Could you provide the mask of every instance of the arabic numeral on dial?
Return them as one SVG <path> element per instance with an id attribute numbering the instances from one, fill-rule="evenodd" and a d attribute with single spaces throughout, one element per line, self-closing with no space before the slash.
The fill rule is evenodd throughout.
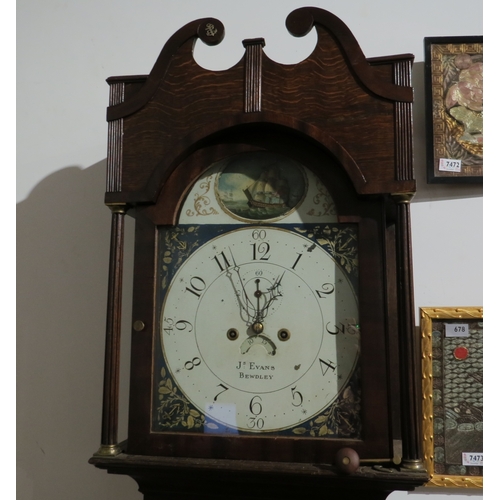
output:
<path id="1" fill-rule="evenodd" d="M 344 333 L 345 331 L 345 325 L 342 323 L 338 324 L 341 326 L 333 325 L 334 326 L 329 328 L 329 325 L 332 323 L 330 322 L 325 326 L 327 332 L 332 335 L 336 335 L 339 333 Z"/>
<path id="2" fill-rule="evenodd" d="M 315 290 L 319 298 L 324 298 L 328 295 L 332 294 L 334 292 L 335 288 L 333 284 L 331 283 L 324 283 L 321 288 L 321 290 Z"/>
<path id="3" fill-rule="evenodd" d="M 195 367 L 200 365 L 201 363 L 201 359 L 198 357 L 194 357 L 191 361 L 187 361 L 184 365 L 184 368 L 189 371 L 194 369 Z"/>
<path id="4" fill-rule="evenodd" d="M 250 417 L 249 419 L 249 423 L 247 424 L 249 428 L 253 428 L 262 429 L 264 426 L 264 420 L 261 418 L 254 417 Z"/>
<path id="5" fill-rule="evenodd" d="M 336 367 L 331 360 L 325 361 L 320 358 L 319 360 L 322 373 L 323 377 L 324 376 L 331 370 L 333 374 L 336 370 Z"/>
<path id="6" fill-rule="evenodd" d="M 224 252 L 220 252 L 220 254 L 214 256 L 213 258 L 218 266 L 221 272 L 225 271 L 226 270 L 230 267 L 230 263 Z"/>
<path id="7" fill-rule="evenodd" d="M 252 232 L 252 238 L 255 240 L 262 240 L 266 238 L 266 231 L 262 229 L 257 229 Z"/>
<path id="8" fill-rule="evenodd" d="M 220 387 L 223 389 L 219 392 L 218 392 L 214 398 L 214 402 L 218 400 L 216 399 L 222 394 L 229 389 L 229 388 L 222 384 L 218 384 L 217 388 L 218 387 Z"/>
<path id="9" fill-rule="evenodd" d="M 262 429 L 264 426 L 264 422 L 263 418 L 257 418 L 262 412 L 263 408 L 262 407 L 262 398 L 259 396 L 254 396 L 251 400 L 249 404 L 249 408 L 250 412 L 255 416 L 249 418 L 249 423 L 247 424 L 249 428 L 253 428 Z"/>
<path id="10" fill-rule="evenodd" d="M 173 318 L 164 318 L 163 326 L 163 330 L 166 334 L 170 335 L 174 328 L 174 323 L 172 319 Z"/>
<path id="11" fill-rule="evenodd" d="M 195 276 L 190 279 L 190 287 L 186 287 L 186 291 L 190 292 L 198 298 L 199 298 L 206 287 L 206 284 L 202 278 Z"/>
<path id="12" fill-rule="evenodd" d="M 186 330 L 189 332 L 193 331 L 193 325 L 188 321 L 184 320 L 180 320 L 176 322 L 175 326 L 178 330 L 182 331 Z"/>
<path id="13" fill-rule="evenodd" d="M 180 320 L 174 323 L 173 318 L 164 318 L 164 324 L 163 328 L 164 332 L 170 335 L 175 328 L 180 331 L 184 331 L 185 330 L 189 332 L 193 331 L 193 325 L 189 321 L 185 320 Z"/>
<path id="14" fill-rule="evenodd" d="M 270 256 L 270 244 L 267 242 L 262 242 L 260 243 L 256 243 L 252 244 L 253 250 L 253 260 L 261 260 L 265 261 L 269 260 Z"/>
<path id="15" fill-rule="evenodd" d="M 254 396 L 251 400 L 249 406 L 249 408 L 252 414 L 257 416 L 261 414 L 262 412 L 262 403 L 261 405 L 262 398 L 259 396 Z"/>
<path id="16" fill-rule="evenodd" d="M 303 255 L 302 253 L 298 253 L 298 255 L 294 263 L 291 268 L 293 270 L 294 270 L 299 261 Z"/>
<path id="17" fill-rule="evenodd" d="M 296 386 L 292 388 L 291 387 L 292 397 L 292 404 L 294 407 L 298 407 L 301 406 L 303 402 L 303 398 L 302 394 L 298 391 L 296 391 Z"/>

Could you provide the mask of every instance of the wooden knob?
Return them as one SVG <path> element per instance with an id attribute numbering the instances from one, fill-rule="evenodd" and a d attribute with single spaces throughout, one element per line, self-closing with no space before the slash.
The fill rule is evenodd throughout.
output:
<path id="1" fill-rule="evenodd" d="M 346 474 L 351 474 L 355 472 L 359 467 L 359 456 L 356 451 L 350 448 L 341 448 L 337 453 L 335 457 L 335 464 L 338 469 L 342 472 Z"/>

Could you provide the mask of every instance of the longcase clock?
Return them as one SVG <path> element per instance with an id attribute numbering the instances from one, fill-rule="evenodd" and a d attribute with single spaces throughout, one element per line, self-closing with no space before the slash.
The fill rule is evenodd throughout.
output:
<path id="1" fill-rule="evenodd" d="M 310 6 L 290 13 L 285 24 L 292 35 L 301 36 L 316 28 L 319 42 L 310 57 L 296 65 L 283 66 L 265 57 L 263 38 L 244 40 L 245 56 L 235 67 L 219 72 L 204 70 L 192 59 L 193 44 L 199 39 L 213 46 L 223 40 L 224 26 L 216 19 L 201 19 L 182 27 L 165 45 L 149 76 L 110 77 L 109 146 L 105 203 L 113 210 L 101 447 L 90 460 L 96 467 L 135 478 L 146 500 L 165 498 L 297 498 L 312 490 L 348 498 L 385 498 L 393 490 L 411 490 L 428 479 L 421 460 L 417 359 L 414 324 L 409 203 L 415 192 L 412 162 L 412 121 L 411 54 L 366 59 L 349 29 L 335 15 Z M 118 381 L 124 216 L 135 217 L 135 242 L 128 440 L 117 443 Z"/>

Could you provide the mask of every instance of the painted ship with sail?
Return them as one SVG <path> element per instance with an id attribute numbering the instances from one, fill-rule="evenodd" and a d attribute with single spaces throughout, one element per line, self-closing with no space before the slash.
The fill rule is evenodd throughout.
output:
<path id="1" fill-rule="evenodd" d="M 258 180 L 245 189 L 243 191 L 248 201 L 249 207 L 268 208 L 284 208 L 288 207 L 289 189 L 288 182 L 279 175 L 279 171 L 275 169 L 264 170 Z"/>

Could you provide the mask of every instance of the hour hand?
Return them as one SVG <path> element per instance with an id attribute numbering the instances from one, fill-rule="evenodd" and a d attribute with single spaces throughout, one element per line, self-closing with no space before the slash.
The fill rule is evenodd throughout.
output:
<path id="1" fill-rule="evenodd" d="M 233 266 L 227 267 L 226 271 L 226 275 L 229 279 L 236 295 L 241 309 L 249 317 L 253 317 L 254 312 L 254 308 L 246 292 L 243 281 L 240 274 L 240 268 L 236 262 L 231 252 L 231 257 L 233 261 Z"/>
<path id="2" fill-rule="evenodd" d="M 281 288 L 281 283 L 286 271 L 284 271 L 275 281 L 273 285 L 269 288 L 267 290 L 264 294 L 265 298 L 265 302 L 263 307 L 259 311 L 260 320 L 262 320 L 267 314 L 269 308 L 274 301 L 278 299 L 278 297 L 282 297 Z"/>

